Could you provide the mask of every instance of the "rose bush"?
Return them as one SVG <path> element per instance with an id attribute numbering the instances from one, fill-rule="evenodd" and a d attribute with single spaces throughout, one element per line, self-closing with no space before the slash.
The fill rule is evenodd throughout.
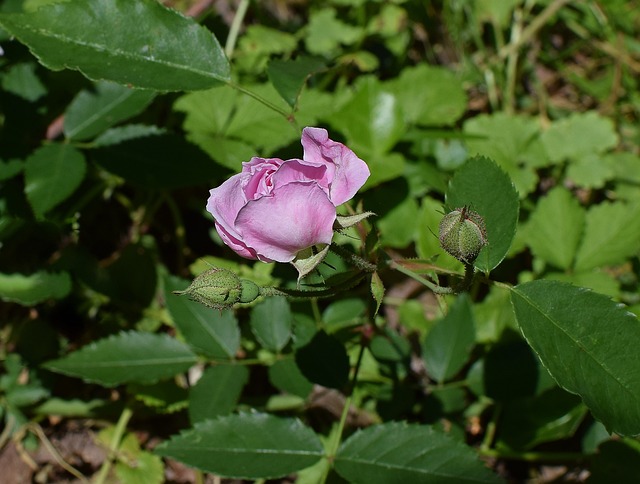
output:
<path id="1" fill-rule="evenodd" d="M 291 262 L 298 252 L 317 244 L 329 244 L 332 238 L 337 206 L 351 199 L 366 181 L 370 174 L 367 164 L 343 144 L 329 139 L 327 131 L 321 128 L 306 127 L 303 131 L 301 141 L 304 151 L 302 159 L 254 158 L 244 163 L 241 173 L 234 175 L 220 186 L 211 190 L 206 209 L 213 215 L 217 231 L 226 245 L 245 258 L 256 259 L 266 262 Z"/>

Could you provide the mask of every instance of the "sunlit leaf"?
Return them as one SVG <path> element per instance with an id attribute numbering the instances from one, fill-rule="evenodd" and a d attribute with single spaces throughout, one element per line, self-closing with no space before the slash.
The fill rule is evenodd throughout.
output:
<path id="1" fill-rule="evenodd" d="M 75 69 L 94 80 L 104 79 L 136 87 L 165 91 L 205 89 L 230 80 L 230 67 L 221 47 L 213 34 L 193 20 L 163 6 L 155 0 L 76 0 L 45 6 L 29 13 L 11 14 L 0 14 L 0 25 L 22 42 L 26 44 L 44 65 L 52 70 Z"/>
<path id="2" fill-rule="evenodd" d="M 585 289 L 554 281 L 538 280 L 519 285 L 512 289 L 512 299 L 518 323 L 526 339 L 558 384 L 570 392 L 580 395 L 595 417 L 604 423 L 608 430 L 630 435 L 640 433 L 640 365 L 636 356 L 640 338 L 640 324 L 637 318 L 607 297 Z"/>

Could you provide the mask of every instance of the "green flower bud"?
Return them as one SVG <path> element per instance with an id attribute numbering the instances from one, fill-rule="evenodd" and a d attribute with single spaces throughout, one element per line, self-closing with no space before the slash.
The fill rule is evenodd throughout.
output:
<path id="1" fill-rule="evenodd" d="M 443 249 L 457 259 L 466 264 L 473 264 L 483 246 L 487 245 L 486 230 L 484 220 L 479 214 L 465 207 L 461 207 L 454 210 L 444 216 L 439 225 L 439 237 L 440 243 Z"/>
<path id="2" fill-rule="evenodd" d="M 260 294 L 260 287 L 251 281 L 247 280 L 242 280 L 233 272 L 226 269 L 216 268 L 212 268 L 197 276 L 186 290 L 182 291 L 174 291 L 173 293 L 179 295 L 186 295 L 191 299 L 212 308 L 221 310 L 231 308 L 238 303 L 247 303 L 256 299 Z"/>

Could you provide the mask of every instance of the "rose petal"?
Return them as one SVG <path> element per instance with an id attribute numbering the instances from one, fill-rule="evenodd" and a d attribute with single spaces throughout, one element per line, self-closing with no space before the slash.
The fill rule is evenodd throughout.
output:
<path id="1" fill-rule="evenodd" d="M 241 208 L 246 204 L 246 200 L 243 195 L 242 187 L 246 182 L 246 174 L 242 173 L 233 176 L 218 187 L 210 190 L 210 196 L 208 199 L 206 209 L 214 217 L 216 229 L 225 243 L 240 255 L 247 258 L 256 259 L 256 254 L 242 240 L 241 236 L 234 227 L 234 223 Z"/>
<path id="2" fill-rule="evenodd" d="M 264 158 L 254 157 L 248 162 L 243 164 L 243 168 L 242 172 L 247 175 L 247 183 L 243 190 L 247 200 L 254 200 L 262 196 L 270 194 L 273 187 L 272 179 L 273 174 L 277 172 L 280 166 L 286 162 L 277 158 Z"/>
<path id="3" fill-rule="evenodd" d="M 273 187 L 278 187 L 286 185 L 292 182 L 302 182 L 315 181 L 329 196 L 329 186 L 326 180 L 327 164 L 311 164 L 298 159 L 291 159 L 285 161 L 278 170 L 272 177 Z"/>
<path id="4" fill-rule="evenodd" d="M 255 251 L 249 247 L 241 240 L 235 237 L 231 234 L 225 230 L 225 228 L 216 222 L 215 224 L 215 228 L 225 244 L 233 250 L 239 255 L 246 258 L 255 260 L 259 258 L 258 257 Z M 265 262 L 272 262 L 271 260 L 267 260 L 263 258 L 262 260 Z"/>
<path id="5" fill-rule="evenodd" d="M 354 152 L 341 143 L 329 139 L 327 131 L 321 128 L 306 127 L 303 131 L 301 140 L 304 150 L 303 160 L 312 162 L 328 164 L 327 174 L 330 184 L 330 199 L 336 207 L 352 198 L 359 189 L 363 186 L 370 174 L 369 168 L 365 162 L 356 156 Z"/>
<path id="6" fill-rule="evenodd" d="M 291 262 L 299 251 L 319 243 L 330 244 L 333 234 L 333 226 L 336 216 L 336 209 L 322 189 L 316 183 L 294 182 L 274 189 L 272 196 L 249 202 L 239 213 L 235 224 L 242 233 L 242 238 L 246 244 L 254 250 L 260 260 L 271 260 L 281 262 Z"/>

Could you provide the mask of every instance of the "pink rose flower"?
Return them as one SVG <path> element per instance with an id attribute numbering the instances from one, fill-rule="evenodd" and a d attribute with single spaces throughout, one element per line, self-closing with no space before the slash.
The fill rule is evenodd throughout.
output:
<path id="1" fill-rule="evenodd" d="M 268 262 L 291 262 L 298 252 L 317 244 L 330 244 L 332 238 L 337 206 L 352 198 L 365 182 L 370 174 L 367 164 L 344 145 L 329 139 L 326 129 L 308 127 L 303 130 L 301 141 L 304 149 L 303 159 L 253 158 L 244 164 L 241 173 L 234 175 L 220 186 L 211 190 L 206 209 L 213 215 L 217 231 L 226 245 L 243 257 Z"/>

